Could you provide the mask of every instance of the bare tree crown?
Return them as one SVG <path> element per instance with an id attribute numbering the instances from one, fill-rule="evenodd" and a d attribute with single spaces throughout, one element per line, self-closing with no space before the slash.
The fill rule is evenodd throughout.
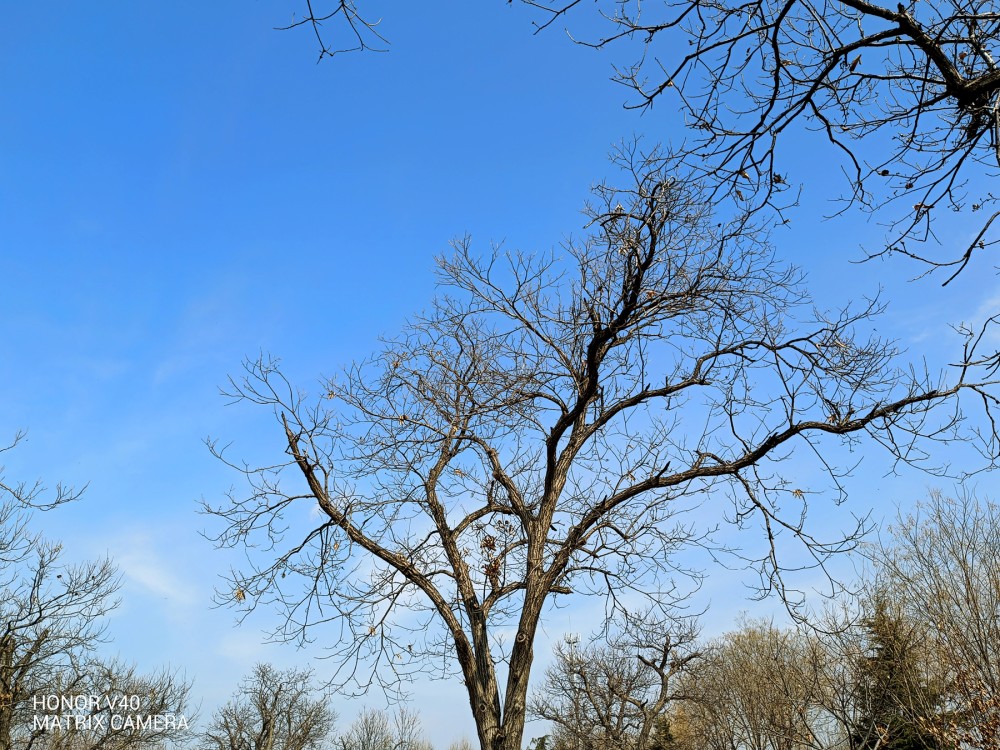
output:
<path id="1" fill-rule="evenodd" d="M 208 726 L 201 736 L 199 746 L 205 750 L 319 750 L 331 746 L 328 738 L 337 716 L 329 706 L 327 696 L 320 694 L 315 686 L 312 671 L 295 669 L 280 670 L 268 664 L 260 663 L 245 677 L 233 698 L 215 712 Z"/>
<path id="2" fill-rule="evenodd" d="M 864 333 L 865 321 L 879 310 L 875 301 L 827 316 L 812 311 L 795 270 L 776 263 L 765 236 L 743 213 L 730 220 L 713 215 L 702 188 L 676 177 L 677 161 L 624 148 L 617 157 L 629 181 L 624 189 L 600 186 L 588 211 L 588 235 L 557 253 L 534 255 L 501 252 L 478 258 L 466 238 L 439 264 L 444 293 L 376 356 L 323 383 L 324 398 L 313 401 L 292 387 L 271 359 L 250 361 L 245 379 L 232 381 L 231 396 L 273 408 L 287 444 L 288 460 L 262 469 L 233 463 L 248 478 L 251 493 L 205 509 L 224 521 L 219 544 L 271 550 L 251 555 L 220 598 L 249 610 L 263 603 L 280 605 L 287 617 L 279 638 L 307 638 L 317 623 L 335 624 L 341 683 L 402 679 L 456 657 L 472 702 L 486 747 L 520 738 L 535 631 L 555 595 L 603 596 L 608 623 L 636 613 L 636 598 L 665 618 L 682 592 L 668 582 L 687 574 L 674 568 L 678 548 L 703 540 L 708 530 L 685 511 L 728 497 L 735 522 L 759 524 L 766 542 L 756 562 L 764 589 L 784 588 L 778 551 L 782 538 L 798 540 L 817 562 L 853 543 L 853 537 L 825 542 L 811 535 L 804 522 L 806 500 L 821 487 L 799 487 L 782 478 L 779 465 L 796 447 L 822 457 L 833 442 L 877 441 L 900 461 L 923 463 L 927 440 L 947 438 L 962 424 L 955 399 L 968 392 L 992 404 L 989 379 L 976 380 L 975 337 L 948 382 L 896 368 L 893 344 Z M 817 465 L 836 486 L 843 469 L 820 457 Z M 315 506 L 319 518 L 310 522 L 297 510 L 304 501 Z M 506 690 L 499 690 L 500 665 L 506 665 Z M 988 453 L 997 446 L 989 433 L 981 444 Z"/>

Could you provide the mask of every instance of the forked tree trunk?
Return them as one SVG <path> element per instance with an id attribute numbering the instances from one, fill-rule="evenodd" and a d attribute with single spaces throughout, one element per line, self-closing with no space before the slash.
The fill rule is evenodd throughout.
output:
<path id="1" fill-rule="evenodd" d="M 480 690 L 469 689 L 481 750 L 521 750 L 526 719 L 527 693 L 533 657 L 533 643 L 545 596 L 546 586 L 529 583 L 518 631 L 512 648 L 503 706 L 501 714 L 499 696 L 494 686 L 492 700 L 476 702 L 472 694 Z"/>

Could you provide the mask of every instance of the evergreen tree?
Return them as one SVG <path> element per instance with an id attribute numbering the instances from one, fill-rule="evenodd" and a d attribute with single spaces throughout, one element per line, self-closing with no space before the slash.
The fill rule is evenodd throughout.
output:
<path id="1" fill-rule="evenodd" d="M 852 750 L 943 750 L 943 746 L 932 731 L 933 719 L 942 710 L 943 694 L 927 675 L 926 662 L 919 630 L 901 616 L 891 611 L 885 599 L 880 597 L 875 600 L 872 614 L 863 621 L 869 640 L 869 654 L 860 661 L 856 696 L 859 714 L 850 736 Z"/>
<path id="2" fill-rule="evenodd" d="M 648 750 L 675 750 L 677 744 L 676 739 L 672 731 L 670 719 L 667 715 L 662 715 L 656 720 Z"/>

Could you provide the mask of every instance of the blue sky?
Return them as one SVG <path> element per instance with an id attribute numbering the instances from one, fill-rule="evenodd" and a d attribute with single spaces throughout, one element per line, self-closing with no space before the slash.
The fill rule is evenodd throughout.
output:
<path id="1" fill-rule="evenodd" d="M 208 608 L 215 577 L 230 561 L 197 535 L 208 521 L 194 513 L 200 497 L 216 502 L 238 478 L 212 459 L 202 442 L 207 435 L 230 441 L 249 459 L 280 455 L 281 445 L 266 415 L 227 405 L 217 392 L 244 357 L 267 351 L 282 358 L 292 379 L 306 386 L 376 348 L 379 334 L 392 334 L 434 295 L 432 258 L 467 232 L 482 249 L 493 239 L 513 248 L 544 250 L 582 229 L 580 209 L 590 185 L 609 172 L 605 155 L 620 138 L 643 133 L 649 142 L 684 136 L 667 105 L 641 116 L 621 109 L 626 92 L 609 81 L 611 56 L 572 46 L 557 28 L 532 37 L 529 16 L 503 2 L 404 4 L 385 9 L 384 33 L 393 41 L 390 53 L 343 56 L 318 65 L 310 34 L 272 30 L 290 20 L 297 3 L 178 2 L 10 4 L 0 36 L 0 279 L 0 322 L 5 356 L 0 361 L 0 438 L 27 428 L 29 439 L 5 459 L 7 477 L 89 485 L 84 501 L 35 518 L 35 524 L 80 558 L 110 553 L 124 570 L 123 606 L 112 617 L 113 650 L 149 669 L 168 662 L 192 676 L 206 716 L 256 660 L 301 663 L 307 655 L 260 645 L 261 617 L 235 630 L 232 613 Z M 804 137 L 789 154 L 807 189 L 791 225 L 774 236 L 781 256 L 802 266 L 820 306 L 834 306 L 884 287 L 891 306 L 879 331 L 899 340 L 914 360 L 947 361 L 948 325 L 997 306 L 996 277 L 984 266 L 942 290 L 934 282 L 905 283 L 918 269 L 898 262 L 850 265 L 863 241 L 879 237 L 879 228 L 854 216 L 820 223 L 837 188 L 838 167 Z M 910 502 L 939 481 L 915 474 L 883 479 L 886 467 L 876 455 L 853 482 L 852 510 Z M 458 685 L 422 685 L 417 703 L 430 737 L 442 747 L 473 726 L 452 707 L 467 705 Z M 707 588 L 714 601 L 710 629 L 719 632 L 746 606 L 740 576 L 715 572 Z M 587 612 L 569 608 L 566 622 L 551 621 L 547 635 L 587 628 Z M 962 239 L 964 228 L 945 225 L 944 242 Z M 360 704 L 337 704 L 347 721 Z"/>

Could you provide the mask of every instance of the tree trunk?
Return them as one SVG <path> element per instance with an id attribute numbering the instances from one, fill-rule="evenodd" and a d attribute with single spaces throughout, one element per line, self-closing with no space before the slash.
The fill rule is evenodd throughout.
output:
<path id="1" fill-rule="evenodd" d="M 0 750 L 9 750 L 11 746 L 11 738 L 14 702 L 16 690 L 13 665 L 14 647 L 14 638 L 9 634 L 0 641 Z"/>

